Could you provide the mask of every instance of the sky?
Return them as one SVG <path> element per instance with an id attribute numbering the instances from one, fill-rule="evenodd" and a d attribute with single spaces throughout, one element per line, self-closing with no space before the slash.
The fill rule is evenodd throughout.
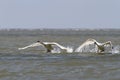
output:
<path id="1" fill-rule="evenodd" d="M 0 29 L 3 28 L 8 28 L 6 29 L 15 28 L 25 28 L 29 29 L 38 28 L 76 28 L 86 28 L 90 29 L 99 28 L 120 28 L 120 0 L 0 0 Z"/>

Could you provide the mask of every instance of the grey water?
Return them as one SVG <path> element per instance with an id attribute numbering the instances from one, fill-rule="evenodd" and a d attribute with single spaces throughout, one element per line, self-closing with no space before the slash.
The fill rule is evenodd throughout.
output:
<path id="1" fill-rule="evenodd" d="M 37 41 L 37 40 L 48 41 L 57 42 L 62 45 L 65 46 L 70 46 L 74 48 L 75 49 L 80 45 L 86 40 L 89 38 L 93 38 L 100 42 L 104 42 L 109 40 L 112 41 L 113 45 L 115 46 L 119 46 L 120 44 L 120 30 L 108 29 L 110 30 L 89 30 L 69 29 L 59 29 L 61 30 L 53 29 L 45 29 L 27 30 L 13 29 L 11 30 L 0 30 L 0 80 L 119 80 L 120 78 L 120 54 L 112 54 L 108 52 L 109 53 L 100 54 L 92 53 L 86 52 L 88 53 L 74 53 L 76 52 L 70 53 L 48 53 L 44 52 L 45 49 L 41 47 L 27 48 L 29 49 L 19 51 L 18 48 L 21 47 L 28 45 Z"/>

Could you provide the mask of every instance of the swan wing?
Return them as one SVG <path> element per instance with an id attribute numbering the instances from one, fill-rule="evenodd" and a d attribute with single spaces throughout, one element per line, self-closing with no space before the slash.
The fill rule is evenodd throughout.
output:
<path id="1" fill-rule="evenodd" d="M 108 45 L 112 46 L 112 42 L 110 41 L 106 41 L 108 42 L 103 43 L 103 45 Z"/>
<path id="2" fill-rule="evenodd" d="M 73 48 L 71 47 L 65 47 L 55 42 L 44 42 L 44 44 L 48 44 L 57 46 L 58 47 L 62 50 L 62 52 L 72 53 L 73 52 Z M 61 52 L 61 51 L 60 50 L 60 52 Z"/>
<path id="3" fill-rule="evenodd" d="M 67 48 L 55 42 L 51 42 L 51 45 L 55 45 L 59 47 L 61 49 L 65 49 Z"/>
<path id="4" fill-rule="evenodd" d="M 89 46 L 90 44 L 94 44 L 94 41 L 87 41 L 85 42 L 80 46 L 81 48 L 85 46 Z"/>
<path id="5" fill-rule="evenodd" d="M 31 44 L 27 46 L 20 48 L 18 48 L 18 50 L 22 50 L 32 47 L 43 46 L 41 43 L 35 43 Z"/>
<path id="6" fill-rule="evenodd" d="M 49 45 L 55 45 L 59 47 L 61 49 L 65 49 L 67 48 L 55 42 L 43 42 L 44 44 Z"/>
<path id="7" fill-rule="evenodd" d="M 82 49 L 86 47 L 86 46 L 90 46 L 88 45 L 94 44 L 94 41 L 90 40 L 88 40 L 86 41 L 75 50 L 75 52 L 82 52 Z"/>

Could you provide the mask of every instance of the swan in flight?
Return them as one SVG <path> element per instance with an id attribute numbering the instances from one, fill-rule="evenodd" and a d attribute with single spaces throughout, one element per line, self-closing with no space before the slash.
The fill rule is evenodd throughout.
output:
<path id="1" fill-rule="evenodd" d="M 95 52 L 100 53 L 101 53 L 105 51 L 105 46 L 109 45 L 111 48 L 112 51 L 113 47 L 111 41 L 109 41 L 102 43 L 97 42 L 95 39 L 91 39 L 91 38 L 87 40 L 83 43 L 83 44 L 76 49 L 75 52 L 82 52 L 82 49 L 86 46 L 88 46 L 92 44 L 96 46 L 94 47 L 97 47 L 97 51 Z"/>
<path id="2" fill-rule="evenodd" d="M 62 51 L 66 52 L 70 52 L 69 51 L 70 48 L 66 47 L 63 46 L 55 42 L 47 42 L 37 41 L 37 42 L 27 46 L 20 48 L 17 49 L 20 50 L 26 49 L 31 47 L 42 46 L 47 49 L 45 50 L 48 52 L 53 52 L 51 51 L 55 48 L 52 46 L 56 46 L 55 45 L 59 47 Z M 72 49 L 73 48 L 71 48 L 71 49 Z M 71 51 L 72 53 L 72 50 Z"/>

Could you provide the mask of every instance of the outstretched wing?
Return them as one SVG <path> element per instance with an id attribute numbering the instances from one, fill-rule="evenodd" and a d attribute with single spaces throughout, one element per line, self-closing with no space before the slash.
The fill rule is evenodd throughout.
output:
<path id="1" fill-rule="evenodd" d="M 106 45 L 112 46 L 112 42 L 110 41 L 108 41 L 102 44 L 104 45 L 108 46 Z"/>
<path id="2" fill-rule="evenodd" d="M 17 49 L 20 50 L 26 49 L 31 47 L 42 46 L 44 46 L 42 44 L 38 43 L 33 43 L 33 44 L 20 48 Z"/>
<path id="3" fill-rule="evenodd" d="M 52 45 L 56 45 L 58 47 L 62 50 L 62 52 L 72 53 L 73 52 L 73 48 L 68 46 L 69 47 L 65 47 L 55 42 L 51 42 Z"/>
<path id="4" fill-rule="evenodd" d="M 110 45 L 111 52 L 113 50 L 113 46 L 111 41 L 108 41 L 102 44 L 106 47 L 109 47 Z"/>
<path id="5" fill-rule="evenodd" d="M 55 42 L 44 42 L 44 44 L 56 45 L 57 46 L 61 49 L 65 49 L 67 48 Z"/>
<path id="6" fill-rule="evenodd" d="M 94 46 L 94 40 L 88 40 L 86 41 L 75 50 L 75 52 L 83 52 L 85 48 L 89 48 L 90 47 L 88 46 L 93 44 Z"/>

